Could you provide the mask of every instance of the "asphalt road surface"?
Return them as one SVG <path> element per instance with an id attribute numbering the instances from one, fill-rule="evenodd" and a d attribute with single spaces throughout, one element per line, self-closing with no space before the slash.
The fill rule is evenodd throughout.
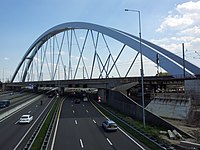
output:
<path id="1" fill-rule="evenodd" d="M 29 105 L 23 109 L 16 113 L 4 120 L 0 120 L 0 150 L 13 150 L 14 148 L 18 149 L 22 149 L 20 148 L 19 148 L 18 144 L 23 138 L 32 126 L 33 124 L 37 119 L 43 111 L 46 106 L 50 101 L 51 100 L 47 98 L 43 98 L 43 103 L 44 103 L 41 107 L 40 104 L 40 100 L 38 100 Z M 25 114 L 29 114 L 33 115 L 33 121 L 29 124 L 19 124 L 18 122 L 20 117 Z M 25 142 L 27 142 L 26 140 Z"/>
<path id="2" fill-rule="evenodd" d="M 101 126 L 102 122 L 106 120 L 106 118 L 89 102 L 82 102 L 82 100 L 80 104 L 75 104 L 73 98 L 68 98 L 63 101 L 62 108 L 60 114 L 59 120 L 56 132 L 54 134 L 54 139 L 52 143 L 51 149 L 58 150 L 115 150 L 139 150 L 146 149 L 131 138 L 129 138 L 126 134 L 119 130 L 115 132 L 105 132 Z"/>

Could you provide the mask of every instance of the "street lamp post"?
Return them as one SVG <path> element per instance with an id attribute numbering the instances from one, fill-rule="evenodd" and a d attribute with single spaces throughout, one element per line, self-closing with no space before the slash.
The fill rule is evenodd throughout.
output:
<path id="1" fill-rule="evenodd" d="M 140 45 L 140 49 L 141 63 L 141 71 L 140 69 L 141 77 L 141 81 L 142 95 L 142 109 L 143 115 L 142 113 L 143 117 L 143 125 L 145 129 L 145 111 L 144 106 L 145 108 L 144 97 L 144 79 L 142 78 L 144 78 L 143 63 L 143 56 L 142 58 L 143 55 L 141 45 L 142 47 L 141 42 L 141 26 L 140 11 L 139 10 L 127 9 L 125 9 L 125 11 L 129 11 L 136 12 L 138 13 L 139 21 L 139 33 Z"/>

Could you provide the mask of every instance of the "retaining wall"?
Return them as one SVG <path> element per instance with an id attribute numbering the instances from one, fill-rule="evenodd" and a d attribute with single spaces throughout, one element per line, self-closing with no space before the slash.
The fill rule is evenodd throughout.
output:
<path id="1" fill-rule="evenodd" d="M 109 99 L 107 100 L 107 104 L 121 112 L 138 120 L 141 120 L 141 122 L 143 117 L 142 112 L 142 107 L 131 99 L 122 93 L 117 91 L 109 91 Z M 157 115 L 153 113 L 146 109 L 145 110 L 145 118 L 146 122 L 147 122 L 153 125 L 157 126 L 161 126 L 167 129 L 174 130 L 172 129 L 176 129 L 179 133 L 192 137 L 192 136 L 176 127 L 168 122 Z"/>

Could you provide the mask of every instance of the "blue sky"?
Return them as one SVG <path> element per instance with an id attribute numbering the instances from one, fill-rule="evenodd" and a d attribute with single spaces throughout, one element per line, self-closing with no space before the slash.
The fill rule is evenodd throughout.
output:
<path id="1" fill-rule="evenodd" d="M 200 1 L 196 0 L 191 1 L 185 0 L 174 0 L 169 1 L 153 0 L 149 1 L 145 0 L 98 0 L 36 0 L 32 1 L 26 0 L 7 0 L 5 1 L 1 0 L 0 3 L 0 53 L 1 51 L 0 60 L 0 80 L 3 80 L 3 71 L 4 73 L 4 80 L 11 77 L 15 69 L 28 48 L 41 34 L 50 28 L 61 23 L 76 21 L 80 21 L 89 22 L 119 29 L 133 34 L 138 36 L 138 17 L 136 13 L 128 12 L 123 11 L 125 8 L 141 10 L 142 30 L 142 37 L 147 40 L 159 45 L 170 50 L 177 54 L 181 53 L 181 44 L 182 42 L 186 43 L 187 53 L 187 57 L 194 63 L 198 64 L 199 55 L 198 57 L 200 42 L 199 38 L 200 36 Z"/>

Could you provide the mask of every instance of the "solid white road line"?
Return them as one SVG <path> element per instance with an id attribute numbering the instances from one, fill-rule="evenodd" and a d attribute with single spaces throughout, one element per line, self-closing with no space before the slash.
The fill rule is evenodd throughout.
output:
<path id="1" fill-rule="evenodd" d="M 71 106 L 73 107 L 73 103 Z"/>
<path id="2" fill-rule="evenodd" d="M 143 150 L 145 150 L 145 148 L 144 148 L 130 136 L 124 131 L 119 127 L 117 128 L 125 135 L 133 142 L 137 145 L 139 146 L 137 147 L 139 147 Z M 107 119 L 109 119 L 106 115 L 101 112 L 92 102 L 91 103 L 93 106 L 94 107 Z"/>
<path id="3" fill-rule="evenodd" d="M 49 102 L 45 108 L 40 114 L 35 121 L 24 135 L 15 147 L 14 150 L 16 150 L 21 143 L 30 131 L 36 123 L 37 121 L 48 107 L 50 105 L 51 101 L 49 101 Z"/>
<path id="4" fill-rule="evenodd" d="M 61 102 L 58 114 L 57 119 L 56 125 L 55 128 L 52 142 L 51 146 L 51 150 L 53 150 L 56 136 L 59 122 L 61 111 L 62 106 L 64 101 L 64 97 L 62 101 L 63 102 Z"/>
<path id="5" fill-rule="evenodd" d="M 88 110 L 85 111 L 88 113 Z"/>
<path id="6" fill-rule="evenodd" d="M 78 122 L 77 121 L 76 119 L 75 122 L 76 126 Z"/>
<path id="7" fill-rule="evenodd" d="M 7 111 L 9 112 L 2 113 L 0 116 L 0 122 L 2 122 L 7 119 L 13 115 L 17 113 L 29 105 L 36 101 L 38 97 L 40 98 L 43 96 L 41 95 L 39 96 L 38 96 L 29 101 L 26 102 L 21 105 L 14 108 L 10 110 Z"/>
<path id="8" fill-rule="evenodd" d="M 80 141 L 81 148 L 84 148 L 83 142 L 81 138 Z"/>
<path id="9" fill-rule="evenodd" d="M 93 121 L 96 125 L 96 121 L 94 120 Z"/>
<path id="10" fill-rule="evenodd" d="M 107 137 L 106 139 L 111 146 L 112 144 L 112 143 Z"/>
<path id="11" fill-rule="evenodd" d="M 72 112 L 75 113 L 74 109 Z"/>
<path id="12" fill-rule="evenodd" d="M 31 111 L 28 111 L 28 113 L 31 113 Z"/>
<path id="13" fill-rule="evenodd" d="M 145 150 L 145 148 L 144 148 L 131 137 L 124 131 L 120 128 L 118 127 L 119 130 L 125 135 L 132 141 L 139 147 L 143 150 Z"/>

